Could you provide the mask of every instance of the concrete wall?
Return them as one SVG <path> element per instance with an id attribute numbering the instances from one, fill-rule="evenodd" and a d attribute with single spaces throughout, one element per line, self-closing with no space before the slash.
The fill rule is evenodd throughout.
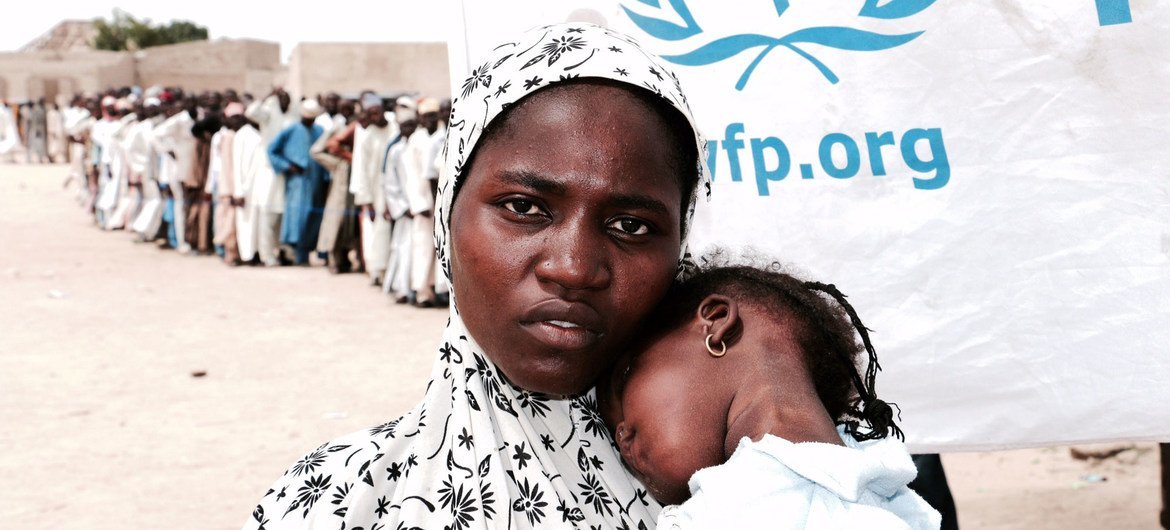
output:
<path id="1" fill-rule="evenodd" d="M 367 88 L 380 93 L 416 91 L 423 95 L 449 97 L 450 90 L 447 50 L 445 43 L 300 43 L 292 52 L 288 66 L 288 84 L 286 88 L 292 95 L 312 97 L 330 90 L 354 95 Z"/>
<path id="2" fill-rule="evenodd" d="M 135 85 L 146 87 L 154 85 L 179 86 L 192 91 L 235 89 L 262 97 L 270 92 L 273 86 L 284 86 L 295 96 L 312 96 L 331 90 L 354 95 L 367 88 L 380 93 L 412 92 L 439 97 L 449 97 L 450 86 L 446 43 L 303 43 L 294 49 L 287 68 L 280 63 L 279 44 L 250 40 L 216 40 L 155 47 L 133 53 L 100 51 L 38 52 L 0 53 L 0 98 L 15 100 L 66 97 L 77 91 L 92 93 L 115 87 Z"/>
<path id="3" fill-rule="evenodd" d="M 138 84 L 145 87 L 154 85 L 180 86 L 187 90 L 194 91 L 234 89 L 254 93 L 266 93 L 271 90 L 273 79 L 282 69 L 278 43 L 249 40 L 217 40 L 186 43 L 150 48 L 137 53 Z"/>
<path id="4" fill-rule="evenodd" d="M 0 98 L 16 101 L 44 97 L 51 99 L 70 96 L 75 91 L 95 91 L 110 86 L 127 86 L 136 81 L 134 59 L 130 54 L 104 51 L 72 51 L 59 52 L 0 53 Z"/>

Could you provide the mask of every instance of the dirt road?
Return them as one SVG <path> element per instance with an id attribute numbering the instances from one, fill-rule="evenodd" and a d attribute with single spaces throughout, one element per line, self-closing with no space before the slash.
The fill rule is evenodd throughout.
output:
<path id="1" fill-rule="evenodd" d="M 394 418 L 420 398 L 446 312 L 395 306 L 358 275 L 330 276 L 322 268 L 229 268 L 209 257 L 185 257 L 149 244 L 132 244 L 129 234 L 96 230 L 62 186 L 65 168 L 0 165 L 0 402 L 0 529 L 80 528 L 101 530 L 131 528 L 238 529 L 273 479 L 304 452 L 326 440 Z M 1069 458 L 1067 448 L 944 456 L 964 528 L 1097 528 L 1156 529 L 1158 508 L 1157 452 L 1147 443 L 1096 466 Z"/>

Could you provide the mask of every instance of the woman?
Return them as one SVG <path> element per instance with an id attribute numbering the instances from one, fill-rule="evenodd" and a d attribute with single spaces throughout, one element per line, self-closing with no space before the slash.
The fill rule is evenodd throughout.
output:
<path id="1" fill-rule="evenodd" d="M 465 81 L 452 110 L 436 220 L 437 256 L 452 287 L 452 313 L 423 403 L 398 420 L 324 444 L 292 466 L 258 505 L 247 528 L 652 528 L 659 507 L 623 468 L 597 410 L 592 383 L 609 366 L 671 283 L 685 254 L 685 232 L 699 182 L 707 190 L 702 146 L 675 77 L 627 37 L 596 26 L 569 24 L 541 28 L 501 47 Z"/>

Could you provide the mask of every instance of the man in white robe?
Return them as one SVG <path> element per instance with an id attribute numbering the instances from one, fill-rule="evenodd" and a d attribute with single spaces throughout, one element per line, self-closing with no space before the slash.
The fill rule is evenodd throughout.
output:
<path id="1" fill-rule="evenodd" d="M 354 195 L 354 203 L 359 209 L 363 255 L 366 268 L 374 285 L 381 285 L 389 258 L 391 231 L 391 222 L 382 215 L 386 209 L 381 164 L 387 146 L 393 138 L 394 129 L 386 119 L 381 100 L 375 97 L 366 97 L 362 102 L 367 124 L 359 138 L 355 135 L 355 148 L 350 181 L 350 190 Z"/>
<path id="2" fill-rule="evenodd" d="M 134 183 L 139 191 L 141 203 L 131 223 L 131 228 L 142 241 L 152 241 L 157 237 L 162 220 L 163 200 L 158 184 L 158 154 L 154 147 L 154 130 L 165 118 L 160 113 L 160 101 L 156 98 L 147 98 L 144 102 L 142 110 L 143 119 L 133 126 L 127 136 L 125 149 L 130 175 L 129 180 Z"/>
<path id="3" fill-rule="evenodd" d="M 388 209 L 386 213 L 393 223 L 390 250 L 384 283 L 384 292 L 393 296 L 397 303 L 406 303 L 411 297 L 411 286 L 410 267 L 412 259 L 412 219 L 410 213 L 410 205 L 405 186 L 406 173 L 405 158 L 409 138 L 417 127 L 417 114 L 412 108 L 401 106 L 395 112 L 400 131 L 398 139 L 389 146 L 385 155 L 384 168 L 385 201 Z"/>
<path id="4" fill-rule="evenodd" d="M 172 114 L 157 127 L 154 132 L 155 148 L 162 154 L 163 164 L 160 182 L 168 186 L 173 202 L 173 217 L 174 239 L 170 241 L 180 253 L 189 254 L 192 250 L 186 239 L 186 220 L 189 195 L 195 195 L 188 189 L 194 187 L 197 152 L 197 140 L 191 131 L 195 121 L 196 109 L 193 98 L 171 108 Z"/>
<path id="5" fill-rule="evenodd" d="M 50 102 L 47 107 L 46 112 L 48 151 L 48 155 L 51 162 L 60 164 L 61 163 L 67 162 L 67 140 L 64 125 L 64 120 L 63 113 L 55 102 Z"/>
<path id="6" fill-rule="evenodd" d="M 105 227 L 108 230 L 122 229 L 130 225 L 137 213 L 141 200 L 138 184 L 131 171 L 128 148 L 129 136 L 139 122 L 143 111 L 141 107 L 132 110 L 132 105 L 128 102 L 124 102 L 120 108 L 121 112 L 127 112 L 119 121 L 119 126 L 112 136 L 113 146 L 111 172 L 116 172 L 119 184 L 116 206 Z"/>
<path id="7" fill-rule="evenodd" d="M 246 119 L 243 115 L 244 107 L 239 103 L 231 103 L 224 108 L 224 127 L 213 136 L 209 164 L 209 174 L 206 192 L 214 197 L 215 202 L 214 215 L 214 243 L 228 265 L 234 266 L 241 263 L 238 247 L 236 229 L 236 210 L 234 192 L 237 180 L 234 174 L 234 140 L 237 130 L 242 127 Z"/>
<path id="8" fill-rule="evenodd" d="M 91 157 L 95 172 L 93 186 L 92 207 L 98 227 L 104 226 L 107 213 L 100 203 L 112 200 L 104 197 L 111 192 L 107 189 L 110 181 L 108 144 L 114 131 L 118 124 L 118 117 L 115 98 L 107 96 L 101 101 L 101 118 L 94 123 L 91 129 L 90 139 L 92 151 Z"/>
<path id="9" fill-rule="evenodd" d="M 254 185 L 257 175 L 272 172 L 262 137 L 253 122 L 248 121 L 237 130 L 232 143 L 233 203 L 235 207 L 236 223 L 236 239 L 240 260 L 245 263 L 255 259 L 259 245 L 258 221 L 265 214 L 262 205 L 255 200 Z"/>
<path id="10" fill-rule="evenodd" d="M 81 98 L 75 98 L 71 105 L 62 112 L 64 130 L 68 144 L 67 148 L 70 167 L 68 179 L 79 183 L 81 192 L 78 196 L 84 196 L 88 191 L 86 175 L 86 150 L 85 141 L 94 122 L 94 118 L 84 106 Z"/>
<path id="11" fill-rule="evenodd" d="M 433 165 L 435 144 L 439 134 L 446 134 L 439 130 L 438 117 L 440 108 L 438 100 L 428 98 L 420 102 L 418 110 L 420 126 L 410 137 L 405 155 L 406 161 L 406 189 L 412 216 L 412 246 L 411 287 L 415 294 L 415 305 L 422 307 L 433 307 L 436 301 L 434 287 L 435 281 L 436 257 L 433 243 L 434 221 L 434 201 L 438 175 Z"/>
<path id="12" fill-rule="evenodd" d="M 0 100 L 0 161 L 9 161 L 12 153 L 20 143 L 18 127 L 15 117 L 6 100 Z"/>
<path id="13" fill-rule="evenodd" d="M 125 136 L 137 119 L 137 115 L 132 112 L 130 103 L 125 100 L 118 100 L 115 115 L 119 117 L 107 126 L 102 138 L 102 162 L 105 168 L 106 180 L 96 207 L 102 212 L 101 227 L 106 230 L 122 229 L 125 225 L 130 202 L 130 191 L 124 146 Z"/>
<path id="14" fill-rule="evenodd" d="M 284 193 L 285 187 L 284 176 L 273 171 L 270 163 L 265 163 L 260 172 L 252 176 L 251 191 L 251 206 L 256 209 L 257 250 L 264 266 L 280 266 L 279 235 L 285 199 Z M 274 138 L 288 126 L 300 121 L 299 105 L 294 105 L 289 95 L 284 90 L 277 88 L 273 93 L 261 101 L 254 102 L 245 110 L 245 116 L 256 124 L 261 138 L 261 145 L 265 153 Z"/>

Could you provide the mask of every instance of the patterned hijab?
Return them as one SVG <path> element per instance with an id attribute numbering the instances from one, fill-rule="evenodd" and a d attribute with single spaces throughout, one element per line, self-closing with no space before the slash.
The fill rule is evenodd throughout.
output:
<path id="1" fill-rule="evenodd" d="M 660 507 L 625 469 L 598 412 L 594 391 L 564 400 L 523 390 L 506 381 L 466 329 L 454 303 L 423 402 L 397 420 L 323 444 L 292 466 L 263 498 L 245 528 L 380 529 L 653 528 Z M 537 90 L 573 78 L 606 78 L 656 93 L 695 124 L 675 76 L 629 37 L 595 25 L 572 23 L 540 27 L 494 49 L 492 57 L 470 73 L 453 102 L 437 208 L 436 243 L 440 264 L 450 281 L 450 217 L 455 185 L 484 130 L 504 109 Z M 702 189 L 709 195 L 703 139 L 695 132 Z M 685 217 L 688 225 L 696 203 L 692 195 Z M 685 233 L 680 265 L 686 256 Z"/>

